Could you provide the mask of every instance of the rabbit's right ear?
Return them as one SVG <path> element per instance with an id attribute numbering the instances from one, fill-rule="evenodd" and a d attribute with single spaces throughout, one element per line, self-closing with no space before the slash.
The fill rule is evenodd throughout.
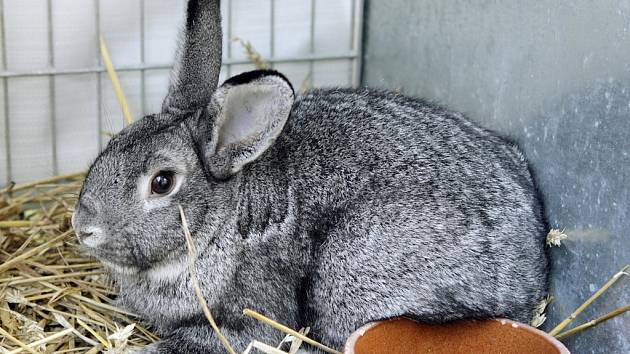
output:
<path id="1" fill-rule="evenodd" d="M 220 10 L 220 0 L 188 0 L 185 26 L 180 36 L 180 43 L 174 67 L 171 74 L 171 78 L 167 95 L 162 104 L 162 112 L 178 114 L 194 111 L 206 106 L 210 101 L 212 95 L 217 87 L 221 65 L 222 53 L 222 36 Z"/>
<path id="2" fill-rule="evenodd" d="M 206 149 L 209 170 L 215 177 L 226 178 L 240 171 L 244 166 L 260 157 L 274 142 L 280 134 L 290 114 L 294 100 L 294 91 L 288 80 L 280 73 L 270 70 L 259 70 L 241 74 L 228 80 L 214 93 L 212 105 L 216 108 L 216 116 L 209 120 L 210 126 L 210 134 Z"/>

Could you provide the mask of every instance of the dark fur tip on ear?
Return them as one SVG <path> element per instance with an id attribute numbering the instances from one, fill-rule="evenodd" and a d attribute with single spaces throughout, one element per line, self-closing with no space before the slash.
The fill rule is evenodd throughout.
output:
<path id="1" fill-rule="evenodd" d="M 199 4 L 198 0 L 189 0 L 187 7 L 186 27 L 189 31 L 192 30 L 194 22 L 197 19 L 199 11 Z"/>
<path id="2" fill-rule="evenodd" d="M 275 76 L 280 78 L 287 83 L 294 95 L 295 92 L 291 83 L 286 76 L 279 72 L 274 70 L 255 70 L 253 71 L 245 72 L 230 78 L 223 83 L 222 86 L 233 86 L 245 84 L 252 82 L 264 77 L 269 76 Z"/>

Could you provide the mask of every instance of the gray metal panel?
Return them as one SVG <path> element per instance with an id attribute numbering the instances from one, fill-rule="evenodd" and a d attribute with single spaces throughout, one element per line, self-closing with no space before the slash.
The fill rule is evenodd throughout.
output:
<path id="1" fill-rule="evenodd" d="M 561 248 L 553 250 L 553 293 L 556 298 L 545 326 L 547 330 L 565 317 L 630 259 L 630 69 L 630 1 L 505 1 L 367 0 L 363 66 L 363 84 L 400 90 L 408 94 L 432 99 L 464 112 L 483 125 L 511 136 L 523 147 L 539 180 L 552 227 L 565 228 L 571 239 Z M 565 340 L 574 353 L 630 353 L 630 313 Z M 630 303 L 630 282 L 624 278 L 574 322 L 581 323 Z"/>

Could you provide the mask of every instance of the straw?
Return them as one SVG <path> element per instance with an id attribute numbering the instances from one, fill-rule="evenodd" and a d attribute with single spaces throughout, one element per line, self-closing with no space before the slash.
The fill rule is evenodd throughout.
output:
<path id="1" fill-rule="evenodd" d="M 78 173 L 73 173 L 62 175 L 44 178 L 44 179 L 35 180 L 27 183 L 21 184 L 13 184 L 0 190 L 0 193 L 5 193 L 11 191 L 17 191 L 37 186 L 38 185 L 43 185 L 51 183 L 55 183 L 61 181 L 71 179 L 75 179 L 83 176 L 86 172 L 76 172 Z"/>
<path id="2" fill-rule="evenodd" d="M 336 354 L 343 354 L 335 350 L 313 340 L 298 332 L 290 328 L 278 323 L 272 319 L 268 318 L 261 314 L 250 309 L 244 309 L 243 312 L 244 315 L 251 317 L 268 325 L 284 333 L 288 334 L 322 350 L 329 353 Z"/>
<path id="3" fill-rule="evenodd" d="M 627 271 L 630 267 L 630 265 L 627 265 L 624 267 L 612 277 L 598 290 L 581 305 L 567 318 L 564 320 L 549 332 L 549 335 L 554 336 L 558 335 L 563 329 L 567 326 L 581 313 L 589 306 L 607 290 L 611 286 L 624 275 L 628 275 Z"/>
<path id="4" fill-rule="evenodd" d="M 202 293 L 196 276 L 195 265 L 194 265 L 196 258 L 196 250 L 188 226 L 184 211 L 180 204 L 178 205 L 184 233 L 188 250 L 189 259 L 188 264 L 189 271 L 195 292 L 204 313 L 208 321 L 226 350 L 231 354 L 236 354 L 236 353 L 228 341 L 217 326 L 205 300 Z"/>
<path id="5" fill-rule="evenodd" d="M 72 332 L 72 330 L 70 329 L 66 329 L 62 331 L 61 331 L 43 339 L 33 342 L 27 345 L 27 346 L 31 348 L 35 347 L 54 341 L 54 340 L 62 337 Z M 20 352 L 20 349 L 16 349 L 14 350 L 10 351 L 6 354 L 16 354 Z"/>
<path id="6" fill-rule="evenodd" d="M 620 315 L 630 310 L 630 304 L 626 305 L 626 306 L 619 308 L 604 315 L 600 317 L 561 333 L 554 337 L 558 339 L 562 339 L 580 332 L 587 329 L 591 328 L 612 318 Z"/>
<path id="7" fill-rule="evenodd" d="M 133 123 L 133 119 L 131 114 L 129 110 L 129 107 L 122 88 L 119 81 L 118 77 L 115 71 L 112 63 L 104 40 L 102 36 L 99 36 L 100 48 L 102 59 L 111 82 L 117 99 L 123 114 L 124 119 L 126 124 L 129 125 Z"/>
<path id="8" fill-rule="evenodd" d="M 38 353 L 28 346 L 18 339 L 14 337 L 9 333 L 0 327 L 0 333 L 11 341 L 15 343 L 21 348 L 31 353 L 38 354 Z"/>

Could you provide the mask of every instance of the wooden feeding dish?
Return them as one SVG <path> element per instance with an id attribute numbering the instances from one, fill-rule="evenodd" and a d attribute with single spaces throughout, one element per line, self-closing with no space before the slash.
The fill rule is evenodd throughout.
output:
<path id="1" fill-rule="evenodd" d="M 408 319 L 401 318 L 371 323 L 362 327 L 351 335 L 345 345 L 344 354 L 379 354 L 383 353 L 396 354 L 430 353 L 439 354 L 475 353 L 496 354 L 528 353 L 551 354 L 569 354 L 567 348 L 556 339 L 544 332 L 524 324 L 505 319 L 497 319 L 478 321 L 461 321 L 447 324 L 435 325 L 422 324 Z"/>

